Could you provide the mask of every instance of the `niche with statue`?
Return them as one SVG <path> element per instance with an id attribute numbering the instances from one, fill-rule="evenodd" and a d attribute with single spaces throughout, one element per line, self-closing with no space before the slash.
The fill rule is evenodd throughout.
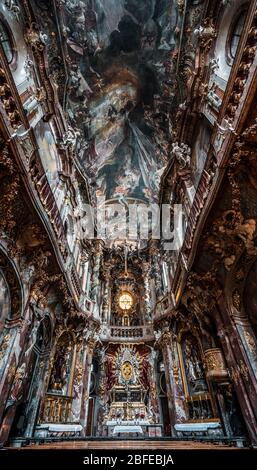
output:
<path id="1" fill-rule="evenodd" d="M 194 421 L 197 420 L 209 420 L 214 418 L 212 397 L 208 385 L 206 378 L 203 360 L 203 354 L 200 342 L 197 337 L 187 330 L 181 335 L 178 347 L 179 349 L 180 362 L 182 373 L 184 389 L 187 403 L 189 419 Z"/>

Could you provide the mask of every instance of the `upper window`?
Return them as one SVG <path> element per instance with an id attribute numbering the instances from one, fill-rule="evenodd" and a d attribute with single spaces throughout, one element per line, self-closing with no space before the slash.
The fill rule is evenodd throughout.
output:
<path id="1" fill-rule="evenodd" d="M 132 295 L 128 292 L 125 292 L 121 294 L 119 298 L 119 305 L 121 309 L 127 311 L 131 309 L 133 305 L 133 299 Z"/>
<path id="2" fill-rule="evenodd" d="M 9 65 L 10 64 L 11 64 L 13 60 L 14 56 L 14 51 L 12 39 L 8 30 L 4 23 L 0 20 L 0 42 L 7 60 Z"/>
<path id="3" fill-rule="evenodd" d="M 244 26 L 247 14 L 247 11 L 243 10 L 241 13 L 234 24 L 231 35 L 230 40 L 230 54 L 232 59 L 235 59 L 236 54 L 240 40 Z"/>

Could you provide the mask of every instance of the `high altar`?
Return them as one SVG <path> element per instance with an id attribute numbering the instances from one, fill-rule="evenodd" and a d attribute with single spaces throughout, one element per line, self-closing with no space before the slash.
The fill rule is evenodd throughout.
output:
<path id="1" fill-rule="evenodd" d="M 159 423 L 159 415 L 155 388 L 151 382 L 150 378 L 153 372 L 153 366 L 151 353 L 151 349 L 141 344 L 131 345 L 127 344 L 119 345 L 111 344 L 108 349 L 107 359 L 104 366 L 104 374 L 102 378 L 102 385 L 104 408 L 104 413 L 102 418 L 101 429 L 102 433 L 109 436 L 118 437 L 128 434 L 137 436 L 141 435 L 145 436 L 153 434 L 161 437 L 162 431 L 162 427 Z"/>

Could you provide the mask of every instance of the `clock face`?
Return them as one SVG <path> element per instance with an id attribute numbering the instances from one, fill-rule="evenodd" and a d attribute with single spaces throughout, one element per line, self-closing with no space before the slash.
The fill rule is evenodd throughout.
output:
<path id="1" fill-rule="evenodd" d="M 124 292 L 120 295 L 119 300 L 119 306 L 123 311 L 127 311 L 131 309 L 133 304 L 133 298 L 131 294 L 127 292 Z"/>

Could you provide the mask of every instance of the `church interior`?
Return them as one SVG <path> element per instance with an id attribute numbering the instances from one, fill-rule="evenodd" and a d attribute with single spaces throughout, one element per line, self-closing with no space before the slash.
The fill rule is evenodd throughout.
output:
<path id="1" fill-rule="evenodd" d="M 257 52 L 257 0 L 1 0 L 0 8 L 0 447 L 48 446 L 76 442 L 80 445 L 106 442 L 112 448 L 118 443 L 134 442 L 150 447 L 156 442 L 186 445 L 257 447 Z M 169 237 L 157 236 L 152 223 L 147 237 L 144 229 L 149 226 L 148 214 L 142 229 L 131 215 L 141 213 L 143 207 L 159 209 L 161 226 Z M 108 234 L 103 229 L 101 216 L 96 222 L 92 214 L 102 213 L 108 222 Z M 123 230 L 120 208 L 130 222 L 130 230 Z"/>

